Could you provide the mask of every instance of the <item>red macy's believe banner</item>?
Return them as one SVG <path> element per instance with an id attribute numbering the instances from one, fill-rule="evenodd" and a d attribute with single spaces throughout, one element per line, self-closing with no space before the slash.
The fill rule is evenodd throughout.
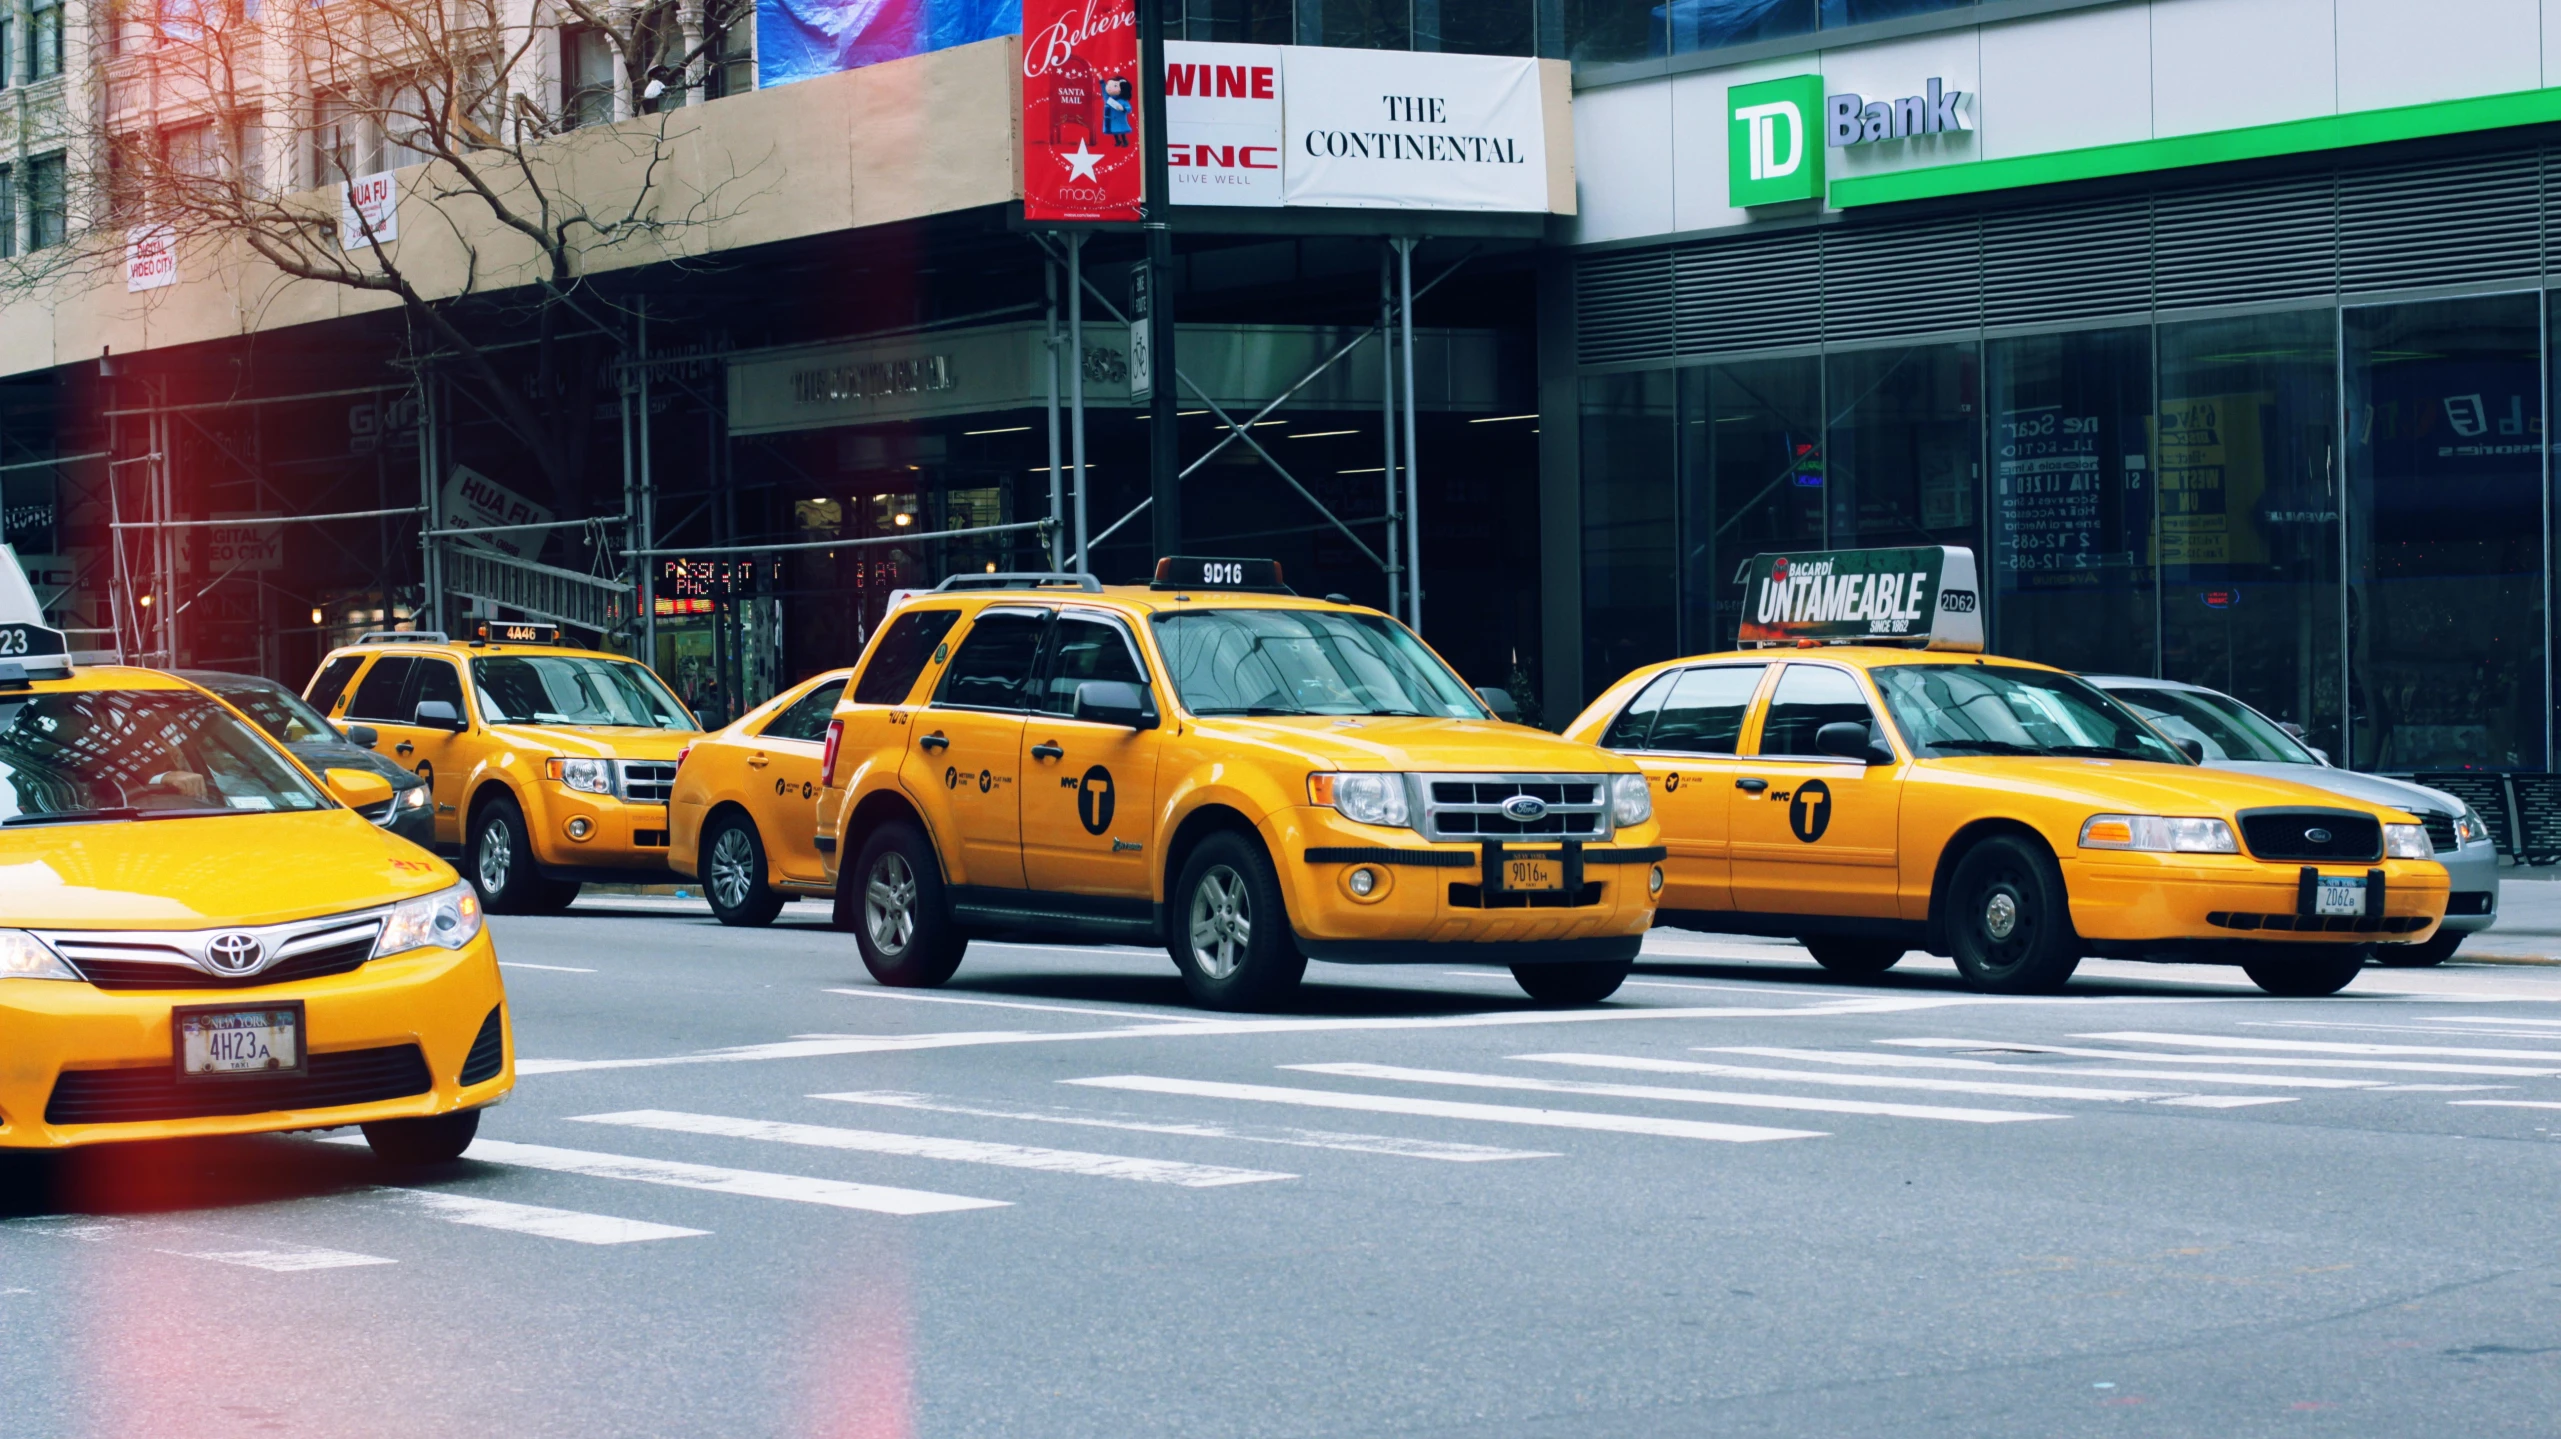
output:
<path id="1" fill-rule="evenodd" d="M 1134 0 L 1023 0 L 1023 142 L 1025 215 L 1031 221 L 1139 221 L 1144 194 L 1143 152 L 1139 138 L 1138 41 Z"/>

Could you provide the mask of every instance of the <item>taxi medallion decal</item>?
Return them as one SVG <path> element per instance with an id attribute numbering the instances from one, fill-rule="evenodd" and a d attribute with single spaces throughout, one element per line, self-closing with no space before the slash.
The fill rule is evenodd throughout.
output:
<path id="1" fill-rule="evenodd" d="M 1820 838 L 1828 826 L 1832 805 L 1827 783 L 1819 780 L 1808 780 L 1797 787 L 1789 799 L 1789 824 L 1792 832 L 1802 842 L 1812 843 Z"/>
<path id="2" fill-rule="evenodd" d="M 1080 822 L 1090 834 L 1101 835 L 1109 828 L 1115 809 L 1114 787 L 1111 775 L 1106 766 L 1096 765 L 1089 768 L 1078 787 L 1077 805 Z"/>

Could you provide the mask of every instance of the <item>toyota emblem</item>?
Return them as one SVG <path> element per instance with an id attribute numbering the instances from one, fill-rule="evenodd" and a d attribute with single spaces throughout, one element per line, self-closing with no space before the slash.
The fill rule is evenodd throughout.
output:
<path id="1" fill-rule="evenodd" d="M 2333 838 L 2332 832 L 2326 828 L 2318 827 L 2310 827 L 2303 832 L 2306 840 L 2314 844 L 2329 844 Z"/>
<path id="2" fill-rule="evenodd" d="M 215 937 L 206 945 L 205 962 L 213 971 L 227 975 L 245 975 L 258 968 L 264 956 L 263 944 L 255 937 L 244 932 L 229 932 Z"/>
<path id="3" fill-rule="evenodd" d="M 1529 795 L 1516 795 L 1504 801 L 1500 809 L 1508 817 L 1516 821 L 1527 823 L 1544 818 L 1549 810 L 1546 802 L 1537 797 Z"/>

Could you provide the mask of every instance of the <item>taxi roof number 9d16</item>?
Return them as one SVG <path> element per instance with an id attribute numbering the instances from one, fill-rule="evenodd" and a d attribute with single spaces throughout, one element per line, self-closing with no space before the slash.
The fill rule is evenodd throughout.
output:
<path id="1" fill-rule="evenodd" d="M 1981 653 L 1984 639 L 1976 564 L 1972 551 L 1959 547 L 1929 547 L 1765 553 L 1746 561 L 1739 578 L 1747 589 L 1737 646 L 1744 649 L 1849 644 L 1907 647 L 1942 652 Z"/>

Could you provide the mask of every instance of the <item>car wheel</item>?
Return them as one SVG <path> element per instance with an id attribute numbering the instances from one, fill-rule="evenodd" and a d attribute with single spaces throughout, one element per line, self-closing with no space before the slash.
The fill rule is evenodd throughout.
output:
<path id="1" fill-rule="evenodd" d="M 1510 967 L 1518 985 L 1531 997 L 1545 1004 L 1574 1005 L 1599 1003 L 1614 994 L 1631 971 L 1633 961 L 1614 961 L 1521 965 Z"/>
<path id="2" fill-rule="evenodd" d="M 360 1129 L 377 1158 L 389 1164 L 405 1167 L 441 1165 L 458 1159 L 474 1140 L 481 1111 L 469 1110 L 439 1116 L 366 1123 Z"/>
<path id="3" fill-rule="evenodd" d="M 2380 945 L 2374 947 L 2374 961 L 2386 967 L 2428 967 L 2442 964 L 2454 955 L 2466 936 L 2462 933 L 2450 931 L 2440 926 L 2438 932 L 2426 941 L 2415 944 Z"/>
<path id="4" fill-rule="evenodd" d="M 549 890 L 537 869 L 528 832 L 521 810 L 511 798 L 493 799 L 477 816 L 467 845 L 464 868 L 488 912 L 502 914 L 541 912 Z"/>
<path id="5" fill-rule="evenodd" d="M 913 824 L 898 822 L 881 826 L 869 836 L 855 864 L 841 875 L 836 903 L 837 924 L 853 929 L 865 967 L 877 982 L 892 987 L 936 987 L 946 982 L 960 965 L 968 942 L 949 919 L 940 867 L 927 838 Z"/>
<path id="6" fill-rule="evenodd" d="M 579 881 L 542 879 L 530 898 L 524 912 L 539 914 L 559 914 L 567 911 L 582 893 L 583 883 Z"/>
<path id="7" fill-rule="evenodd" d="M 725 925 L 757 928 L 771 923 L 781 909 L 785 899 L 767 885 L 767 858 L 753 823 L 733 815 L 717 823 L 704 844 L 701 866 L 704 893 L 716 918 Z"/>
<path id="8" fill-rule="evenodd" d="M 1267 1009 L 1285 1000 L 1301 981 L 1307 961 L 1295 942 L 1273 866 L 1259 843 L 1235 832 L 1222 832 L 1205 839 L 1186 861 L 1171 898 L 1167 947 L 1192 999 L 1205 1007 L 1229 1010 Z"/>
<path id="9" fill-rule="evenodd" d="M 2079 939 L 2071 926 L 2066 889 L 2058 865 L 2043 847 L 2019 837 L 2002 834 L 1982 841 L 1967 852 L 1954 869 L 1944 915 L 1955 965 L 1971 988 L 2001 994 L 2049 993 L 2062 989 L 2080 962 Z"/>
<path id="10" fill-rule="evenodd" d="M 2329 996 L 2343 990 L 2360 974 L 2374 947 L 2355 945 L 2333 948 L 2326 946 L 2295 952 L 2281 951 L 2243 962 L 2245 974 L 2266 993 L 2279 997 L 2304 998 Z"/>
<path id="11" fill-rule="evenodd" d="M 1799 941 L 1823 969 L 1840 977 L 1871 977 L 1893 968 L 1906 953 L 1906 947 L 1896 942 L 1834 936 L 1805 936 Z"/>

